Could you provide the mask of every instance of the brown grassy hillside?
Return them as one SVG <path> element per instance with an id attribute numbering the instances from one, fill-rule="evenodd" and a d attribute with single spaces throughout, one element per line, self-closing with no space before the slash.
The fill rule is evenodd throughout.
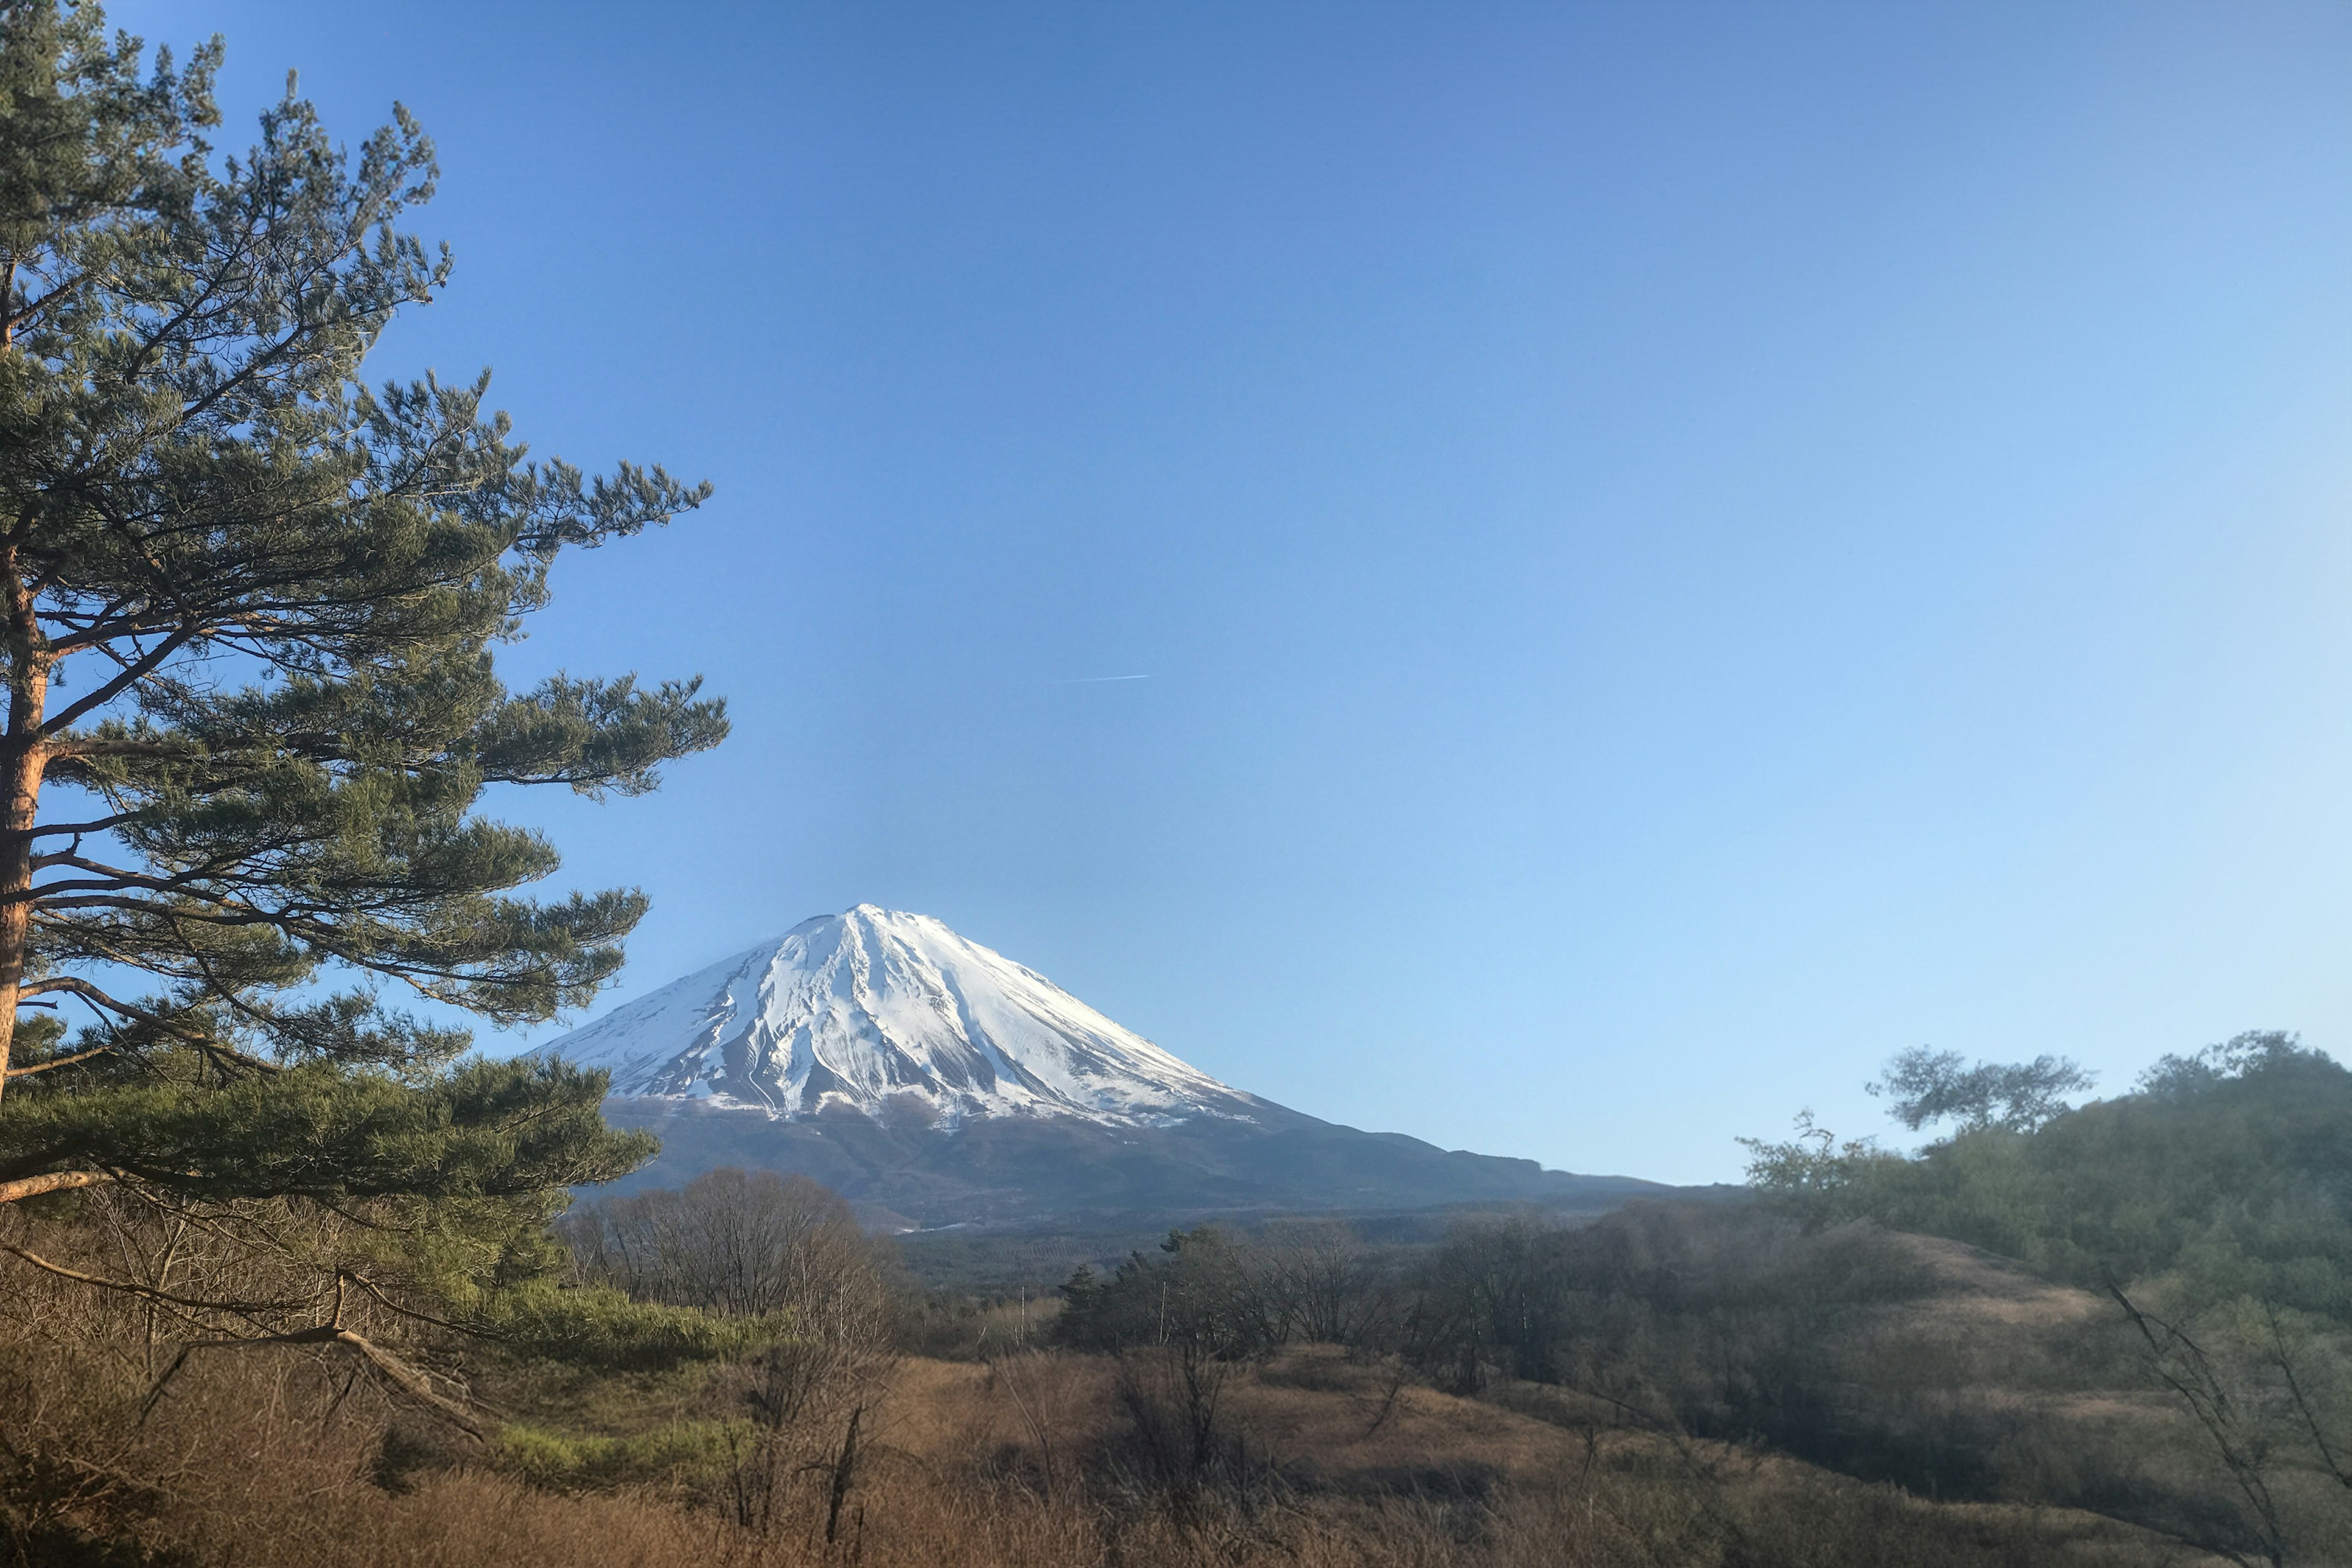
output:
<path id="1" fill-rule="evenodd" d="M 1958 1245 L 1865 1230 L 1810 1236 L 1718 1212 L 1657 1212 L 1576 1231 L 1465 1232 L 1447 1246 L 1475 1265 L 1526 1242 L 1561 1247 L 1559 1342 L 1533 1376 L 1511 1373 L 1499 1349 L 1470 1366 L 1423 1332 L 1443 1300 L 1444 1250 L 1350 1275 L 1376 1306 L 1412 1280 L 1423 1298 L 1349 1345 L 1285 1334 L 1218 1353 L 1180 1333 L 1181 1307 L 1154 1297 L 1143 1340 L 1090 1351 L 1050 1342 L 1070 1326 L 1035 1299 L 903 1311 L 895 1347 L 877 1319 L 793 1309 L 803 1331 L 762 1349 L 636 1369 L 547 1357 L 519 1345 L 446 1343 L 431 1364 L 479 1415 L 479 1441 L 323 1352 L 299 1348 L 223 1350 L 173 1365 L 168 1321 L 0 1258 L 0 1563 L 25 1568 L 301 1568 L 336 1563 L 368 1568 L 969 1568 L 1352 1564 L 1475 1568 L 1969 1568 L 2220 1563 L 2180 1543 L 2213 1480 L 2175 1411 L 2136 1384 L 2101 1302 Z M 1325 1258 L 1323 1230 L 1226 1247 L 1198 1241 L 1155 1262 L 1209 1270 L 1133 1277 L 1138 1290 L 1266 1280 L 1265 1258 Z M 872 1276 L 851 1247 L 824 1289 Z M 76 1233 L 59 1222 L 43 1244 L 59 1257 Z"/>
<path id="2" fill-rule="evenodd" d="M 1318 1564 L 1708 1568 L 1776 1563 L 1932 1568 L 2022 1563 L 2116 1565 L 2205 1561 L 2125 1526 L 2080 1511 L 1928 1501 L 1760 1451 L 1630 1431 L 1530 1396 L 1519 1408 L 1396 1383 L 1391 1373 L 1314 1346 L 1237 1372 L 1223 1393 L 1222 1430 L 1246 1456 L 1215 1484 L 1169 1485 L 1138 1449 L 1132 1369 L 1109 1357 L 1034 1351 L 987 1364 L 908 1360 L 895 1367 L 860 1421 L 866 1438 L 826 1542 L 840 1433 L 813 1434 L 765 1530 L 746 1530 L 729 1518 L 729 1450 L 723 1441 L 588 1485 L 531 1477 L 513 1452 L 441 1447 L 405 1475 L 384 1477 L 380 1433 L 286 1417 L 310 1391 L 226 1367 L 186 1390 L 156 1431 L 181 1456 L 181 1472 L 112 1521 L 132 1526 L 113 1553 L 75 1551 L 62 1533 L 23 1561 L 216 1563 L 270 1568 L 335 1563 L 360 1568 L 719 1568 L 859 1563 L 879 1568 L 1029 1568 L 1037 1564 Z"/>

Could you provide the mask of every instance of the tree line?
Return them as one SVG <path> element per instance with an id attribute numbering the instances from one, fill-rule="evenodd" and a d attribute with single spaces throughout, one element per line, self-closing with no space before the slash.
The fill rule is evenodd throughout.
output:
<path id="1" fill-rule="evenodd" d="M 1795 1139 L 1750 1142 L 1750 1183 L 1771 1208 L 1814 1230 L 1860 1223 L 1957 1239 L 2008 1258 L 2103 1298 L 2141 1385 L 2159 1392 L 2193 1427 L 2221 1501 L 2204 1515 L 2162 1521 L 2183 1540 L 2210 1550 L 2274 1563 L 2337 1553 L 2352 1538 L 2352 1073 L 2285 1031 L 2251 1031 L 2191 1054 L 2162 1057 L 2124 1094 L 2070 1108 L 2059 1096 L 2088 1089 L 2088 1076 L 2060 1058 L 2013 1067 L 1966 1063 L 1956 1053 L 1906 1052 L 1878 1086 L 1911 1129 L 1948 1121 L 1950 1130 L 1911 1153 L 1835 1135 L 1802 1117 Z"/>

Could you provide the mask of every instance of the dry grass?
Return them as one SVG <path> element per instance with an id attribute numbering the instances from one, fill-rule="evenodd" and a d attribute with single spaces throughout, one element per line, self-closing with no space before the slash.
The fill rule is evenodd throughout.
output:
<path id="1" fill-rule="evenodd" d="M 334 1564 L 343 1568 L 567 1568 L 593 1563 L 598 1568 L 751 1568 L 761 1561 L 750 1542 L 711 1517 L 684 1510 L 658 1497 L 628 1493 L 585 1497 L 546 1494 L 503 1477 L 463 1472 L 436 1478 L 406 1495 L 392 1495 L 370 1487 L 348 1486 L 303 1506 L 282 1508 L 226 1538 L 209 1542 L 208 1560 L 226 1568 L 295 1568 L 299 1564 Z"/>
<path id="2" fill-rule="evenodd" d="M 181 1459 L 174 1488 L 129 1523 L 145 1558 L 70 1552 L 57 1537 L 23 1561 L 55 1565 L 133 1560 L 220 1568 L 806 1568 L 855 1563 L 862 1568 L 1984 1568 L 2037 1563 L 2097 1568 L 2195 1560 L 2092 1515 L 1931 1503 L 1757 1453 L 1584 1426 L 1584 1413 L 1559 1404 L 1535 1414 L 1397 1384 L 1379 1368 L 1314 1349 L 1240 1373 L 1227 1393 L 1231 1437 L 1254 1457 L 1241 1484 L 1150 1489 L 1122 1467 L 1118 1368 L 1107 1358 L 1033 1352 L 990 1365 L 907 1361 L 874 1408 L 870 1450 L 825 1541 L 831 1477 L 821 1465 L 798 1473 L 766 1531 L 744 1531 L 674 1489 L 564 1495 L 538 1489 L 457 1449 L 401 1493 L 376 1486 L 357 1429 L 290 1420 L 310 1371 L 241 1362 L 191 1382 L 155 1432 Z"/>
<path id="3" fill-rule="evenodd" d="M 2088 1517 L 2037 1517 L 2009 1509 L 1937 1507 L 1884 1489 L 1783 1477 L 1733 1491 L 1718 1508 L 1664 1476 L 1626 1463 L 1512 1489 L 1485 1506 L 1413 1496 L 1298 1499 L 1253 1509 L 1205 1499 L 1126 1514 L 1084 1500 L 1049 1500 L 1024 1489 L 943 1483 L 902 1473 L 866 1487 L 855 1522 L 829 1547 L 809 1516 L 762 1540 L 746 1536 L 654 1498 L 553 1498 L 494 1477 L 447 1476 L 407 1497 L 354 1494 L 276 1525 L 254 1551 L 215 1559 L 246 1568 L 331 1563 L 360 1568 L 549 1568 L 592 1562 L 605 1568 L 799 1568 L 853 1563 L 881 1568 L 1192 1568 L 1303 1565 L 1307 1568 L 1756 1568 L 1778 1563 L 1831 1568 L 1981 1568 L 2029 1563 L 2119 1568 L 2171 1561 L 2145 1539 Z"/>
<path id="4" fill-rule="evenodd" d="M 1969 1327 L 1993 1326 L 2046 1331 L 2082 1324 L 2104 1316 L 2108 1305 L 2090 1292 L 2046 1280 L 2007 1260 L 1955 1240 L 1912 1235 L 1890 1237 L 1927 1270 L 1936 1286 L 1932 1296 L 1912 1307 L 1912 1314 L 1922 1321 Z"/>
<path id="5" fill-rule="evenodd" d="M 151 1410 L 142 1405 L 152 1370 L 134 1322 L 19 1292 L 0 1345 L 0 1436 L 13 1453 L 14 1568 L 1761 1568 L 1782 1563 L 1817 1568 L 2110 1568 L 2199 1560 L 2087 1513 L 1937 1505 L 1758 1451 L 1628 1431 L 1602 1404 L 1526 1386 L 1472 1400 L 1401 1380 L 1392 1367 L 1313 1347 L 1220 1374 L 1216 1468 L 1175 1479 L 1144 1463 L 1135 1439 L 1138 1382 L 1113 1358 L 1024 1350 L 984 1363 L 906 1359 L 861 1399 L 864 1450 L 835 1511 L 832 1492 L 844 1411 L 832 1405 L 795 1435 L 764 1529 L 741 1529 L 725 1508 L 724 1477 L 602 1477 L 599 1490 L 535 1484 L 490 1448 L 441 1437 L 396 1464 L 395 1411 L 336 1362 L 301 1354 L 226 1352 L 185 1373 Z M 566 1430 L 635 1434 L 685 1418 L 721 1419 L 723 1379 L 589 1383 L 516 1373 L 478 1384 L 509 1409 Z"/>

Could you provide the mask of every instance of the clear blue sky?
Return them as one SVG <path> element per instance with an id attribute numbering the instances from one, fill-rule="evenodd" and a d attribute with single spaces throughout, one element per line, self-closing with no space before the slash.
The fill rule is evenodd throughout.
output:
<path id="1" fill-rule="evenodd" d="M 582 883 L 640 882 L 656 899 L 618 995 L 633 994 L 813 914 L 866 900 L 937 914 L 1229 1081 L 1322 1116 L 1572 1168 L 1696 1181 L 1737 1175 L 1736 1133 L 1777 1131 L 1805 1103 L 1843 1131 L 1886 1129 L 1859 1085 L 1890 1052 L 1921 1042 L 2001 1058 L 2070 1052 L 2120 1089 L 2154 1055 L 2270 1026 L 2341 1053 L 2352 1027 L 2352 6 L 2246 4 L 684 5 L 173 3 L 113 8 L 150 39 L 226 34 L 232 142 L 291 68 L 353 142 L 404 100 L 437 138 L 446 177 L 421 228 L 456 247 L 455 286 L 385 342 L 383 371 L 497 369 L 496 396 L 542 453 L 660 460 L 719 494 L 670 532 L 571 562 L 511 668 L 702 673 L 733 703 L 735 739 L 645 801 L 516 805 L 557 833 Z"/>

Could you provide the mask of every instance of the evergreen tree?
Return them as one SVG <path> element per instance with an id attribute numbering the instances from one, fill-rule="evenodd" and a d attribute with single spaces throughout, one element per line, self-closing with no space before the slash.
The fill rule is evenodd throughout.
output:
<path id="1" fill-rule="evenodd" d="M 558 868 L 544 837 L 478 815 L 489 785 L 560 784 L 591 796 L 650 790 L 663 763 L 717 743 L 727 724 L 696 685 L 558 676 L 526 692 L 501 686 L 490 656 L 545 599 L 553 559 L 668 521 L 709 494 L 652 467 L 592 479 L 562 461 L 533 462 L 483 402 L 488 382 L 365 384 L 362 362 L 399 308 L 429 302 L 451 265 L 398 226 L 434 189 L 433 146 L 404 110 L 352 154 L 331 142 L 291 81 L 243 157 L 215 153 L 216 38 L 178 68 L 71 0 L 0 2 L 0 661 L 8 703 L 0 745 L 0 1204 L 91 1185 L 187 1215 L 309 1202 L 434 1245 L 445 1298 L 520 1275 L 564 1186 L 621 1174 L 651 1150 L 601 1121 L 602 1076 L 547 1064 L 461 1061 L 467 1033 L 417 1020 L 395 1004 L 402 989 L 504 1026 L 584 1004 L 614 972 L 646 900 L 632 890 L 534 902 L 516 891 Z M 334 1297 L 383 1281 L 338 1252 Z"/>

